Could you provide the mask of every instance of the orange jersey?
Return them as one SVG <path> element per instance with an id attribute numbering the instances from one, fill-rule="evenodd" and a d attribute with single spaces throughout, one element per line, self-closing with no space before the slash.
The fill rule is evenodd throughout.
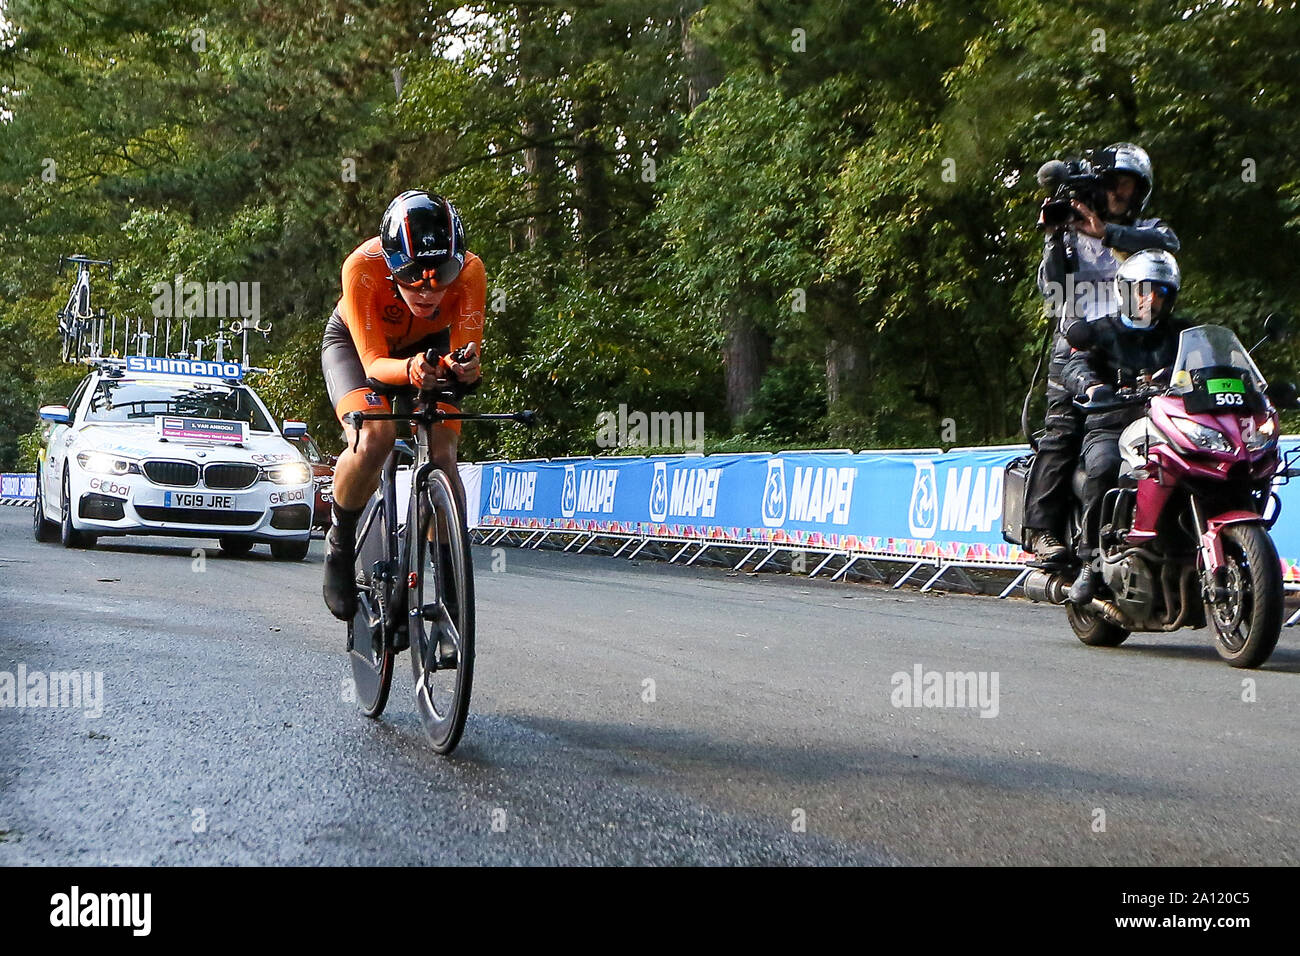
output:
<path id="1" fill-rule="evenodd" d="M 367 376 L 389 384 L 405 384 L 408 380 L 406 359 L 392 358 L 393 353 L 449 328 L 450 350 L 455 350 L 472 341 L 481 343 L 486 295 L 486 279 L 483 264 L 477 256 L 467 251 L 463 268 L 456 280 L 446 287 L 446 293 L 430 320 L 416 318 L 397 292 L 381 250 L 380 240 L 377 235 L 358 246 L 346 259 L 342 268 L 342 294 L 336 309 L 350 331 Z"/>

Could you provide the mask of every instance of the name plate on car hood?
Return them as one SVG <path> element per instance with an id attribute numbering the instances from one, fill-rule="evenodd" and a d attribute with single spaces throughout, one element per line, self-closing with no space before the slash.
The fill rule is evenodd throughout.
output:
<path id="1" fill-rule="evenodd" d="M 160 437 L 171 439 L 183 439 L 236 444 L 241 444 L 247 442 L 247 423 L 242 422 L 178 416 L 161 416 L 155 416 L 156 425 Z"/>

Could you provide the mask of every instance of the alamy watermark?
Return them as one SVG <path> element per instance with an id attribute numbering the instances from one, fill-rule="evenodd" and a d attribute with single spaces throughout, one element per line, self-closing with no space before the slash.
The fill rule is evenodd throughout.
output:
<path id="1" fill-rule="evenodd" d="M 25 663 L 19 663 L 16 672 L 0 671 L 0 708 L 49 708 L 82 709 L 86 719 L 96 719 L 102 716 L 104 679 L 103 672 L 56 671 L 46 672 L 35 670 L 29 672 Z"/>
<path id="2" fill-rule="evenodd" d="M 911 672 L 897 671 L 891 677 L 891 704 L 896 708 L 964 708 L 979 709 L 979 717 L 996 717 L 999 712 L 999 672 L 953 672 L 925 671 L 918 662 Z"/>
<path id="3" fill-rule="evenodd" d="M 183 274 L 177 274 L 172 283 L 156 282 L 150 288 L 152 314 L 157 318 L 241 318 L 252 321 L 253 325 L 258 325 L 260 317 L 260 282 L 209 282 L 185 281 Z"/>
<path id="4" fill-rule="evenodd" d="M 702 452 L 705 436 L 703 412 L 644 412 L 636 410 L 629 411 L 626 404 L 620 404 L 617 412 L 603 411 L 597 415 L 597 445 L 602 448 L 635 447 L 679 447 Z"/>
<path id="5" fill-rule="evenodd" d="M 151 931 L 151 914 L 152 894 L 147 892 L 98 893 L 81 891 L 78 885 L 72 885 L 68 893 L 56 893 L 50 897 L 51 910 L 49 920 L 51 926 L 67 928 L 88 927 L 110 927 L 129 928 L 134 936 L 148 936 Z"/>

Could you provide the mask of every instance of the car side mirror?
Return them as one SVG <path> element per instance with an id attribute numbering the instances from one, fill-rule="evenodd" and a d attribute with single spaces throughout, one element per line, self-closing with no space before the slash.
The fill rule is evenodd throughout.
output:
<path id="1" fill-rule="evenodd" d="M 39 408 L 39 416 L 41 420 L 52 422 L 59 424 L 67 424 L 70 420 L 70 413 L 68 407 L 63 405 L 46 405 Z"/>
<path id="2" fill-rule="evenodd" d="M 1300 408 L 1300 393 L 1295 384 L 1286 382 L 1270 383 L 1266 390 L 1267 397 L 1276 408 L 1283 410 L 1291 410 Z"/>
<path id="3" fill-rule="evenodd" d="M 1090 349 L 1095 342 L 1096 338 L 1090 322 L 1084 319 L 1078 319 L 1066 329 L 1066 338 L 1072 348 L 1080 351 Z"/>
<path id="4" fill-rule="evenodd" d="M 307 424 L 301 421 L 289 420 L 285 420 L 283 424 L 282 433 L 285 438 L 290 439 L 300 438 L 306 435 L 308 430 Z"/>
<path id="5" fill-rule="evenodd" d="M 1264 323 L 1264 332 L 1267 339 L 1274 343 L 1282 343 L 1290 337 L 1291 332 L 1289 316 L 1277 313 L 1272 313 L 1267 316 Z"/>

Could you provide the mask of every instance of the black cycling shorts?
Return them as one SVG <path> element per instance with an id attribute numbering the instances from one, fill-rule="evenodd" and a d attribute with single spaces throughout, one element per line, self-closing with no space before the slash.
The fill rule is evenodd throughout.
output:
<path id="1" fill-rule="evenodd" d="M 389 411 L 390 406 L 387 400 L 370 392 L 364 368 L 350 331 L 336 310 L 326 323 L 322 343 L 321 362 L 330 403 L 338 415 L 354 410 Z M 450 352 L 450 329 L 445 329 L 393 352 L 391 357 L 404 359 L 435 348 L 439 357 Z M 460 410 L 444 401 L 439 405 L 447 410 Z"/>

